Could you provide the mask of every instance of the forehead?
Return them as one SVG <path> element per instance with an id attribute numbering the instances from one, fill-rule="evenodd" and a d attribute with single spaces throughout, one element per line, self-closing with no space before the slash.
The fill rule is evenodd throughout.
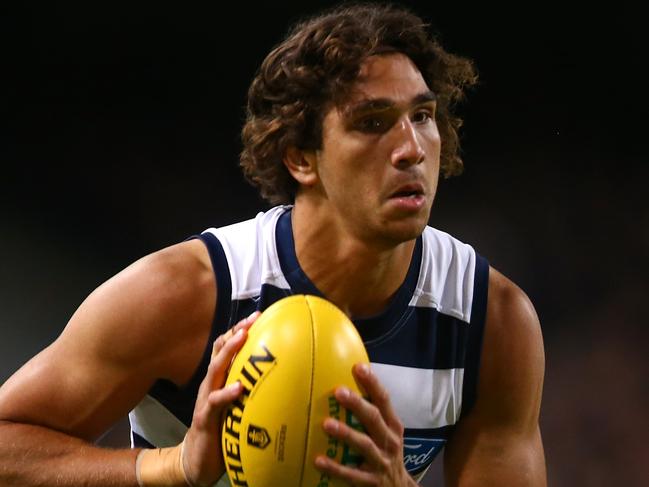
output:
<path id="1" fill-rule="evenodd" d="M 351 90 L 350 95 L 343 105 L 351 105 L 367 99 L 382 98 L 391 100 L 396 103 L 409 101 L 419 94 L 430 91 L 421 73 L 412 60 L 403 54 L 395 53 L 386 55 L 372 56 L 366 59 L 362 65 L 358 77 Z"/>

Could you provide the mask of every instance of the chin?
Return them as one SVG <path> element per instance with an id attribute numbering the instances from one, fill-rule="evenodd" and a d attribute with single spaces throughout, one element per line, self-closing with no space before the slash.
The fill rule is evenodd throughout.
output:
<path id="1" fill-rule="evenodd" d="M 384 226 L 382 234 L 383 240 L 390 246 L 395 246 L 405 242 L 413 240 L 419 237 L 423 232 L 427 224 L 427 220 L 420 221 L 407 221 L 393 222 Z"/>

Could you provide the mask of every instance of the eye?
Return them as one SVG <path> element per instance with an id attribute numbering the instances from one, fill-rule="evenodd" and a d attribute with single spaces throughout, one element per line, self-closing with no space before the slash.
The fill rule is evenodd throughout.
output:
<path id="1" fill-rule="evenodd" d="M 431 110 L 427 109 L 421 109 L 416 111 L 413 117 L 413 121 L 416 123 L 426 123 L 431 120 L 433 119 L 433 114 Z"/>
<path id="2" fill-rule="evenodd" d="M 365 132 L 376 133 L 385 131 L 388 125 L 386 121 L 383 118 L 375 116 L 368 116 L 362 118 L 357 122 L 356 126 L 358 130 Z"/>

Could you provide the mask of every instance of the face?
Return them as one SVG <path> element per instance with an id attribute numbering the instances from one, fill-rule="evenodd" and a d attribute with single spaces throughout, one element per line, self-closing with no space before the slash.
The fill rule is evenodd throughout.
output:
<path id="1" fill-rule="evenodd" d="M 427 223 L 437 186 L 440 154 L 440 138 L 435 119 L 436 98 L 426 84 L 420 72 L 409 58 L 401 53 L 371 57 L 363 65 L 358 79 L 349 98 L 341 106 L 331 109 L 323 120 L 322 148 L 310 155 L 318 177 L 314 190 L 319 191 L 336 222 L 356 237 L 381 244 L 393 245 L 418 237 Z"/>

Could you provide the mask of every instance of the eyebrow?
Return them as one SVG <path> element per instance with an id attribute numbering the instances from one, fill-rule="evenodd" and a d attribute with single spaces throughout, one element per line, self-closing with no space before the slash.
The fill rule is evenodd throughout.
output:
<path id="1" fill-rule="evenodd" d="M 348 117 L 368 112 L 381 111 L 387 110 L 395 106 L 394 100 L 387 98 L 375 98 L 373 99 L 366 99 L 346 106 L 343 110 L 343 114 Z M 413 97 L 408 105 L 414 106 L 430 102 L 434 102 L 437 98 L 434 92 L 429 90 Z"/>

